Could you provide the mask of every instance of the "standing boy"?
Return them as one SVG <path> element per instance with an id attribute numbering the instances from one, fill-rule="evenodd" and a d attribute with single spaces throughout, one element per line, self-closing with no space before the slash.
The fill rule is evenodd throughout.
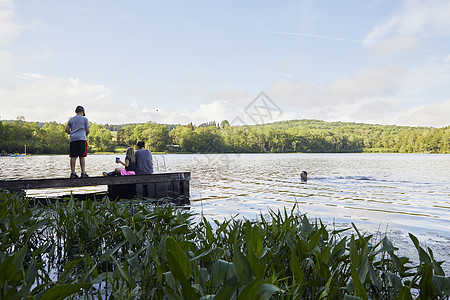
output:
<path id="1" fill-rule="evenodd" d="M 81 171 L 81 178 L 90 177 L 86 174 L 85 167 L 85 158 L 87 154 L 87 136 L 90 132 L 90 127 L 88 119 L 85 116 L 85 112 L 83 106 L 77 106 L 75 111 L 76 115 L 70 119 L 65 129 L 66 133 L 70 134 L 70 161 L 71 173 L 70 178 L 79 178 L 75 171 L 76 160 L 79 156 Z"/>

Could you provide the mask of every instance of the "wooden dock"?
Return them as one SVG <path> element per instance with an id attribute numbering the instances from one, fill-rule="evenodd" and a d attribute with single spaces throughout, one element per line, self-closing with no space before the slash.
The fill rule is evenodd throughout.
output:
<path id="1" fill-rule="evenodd" d="M 111 199 L 122 198 L 128 199 L 135 198 L 152 198 L 156 199 L 163 198 L 170 198 L 174 199 L 181 198 L 186 201 L 189 197 L 189 188 L 190 172 L 178 172 L 176 173 L 157 173 L 149 175 L 122 176 L 110 177 L 94 177 L 70 179 L 66 178 L 35 179 L 17 180 L 0 180 L 0 190 L 21 191 L 33 189 L 56 188 L 67 188 L 78 187 L 108 185 L 108 194 Z"/>

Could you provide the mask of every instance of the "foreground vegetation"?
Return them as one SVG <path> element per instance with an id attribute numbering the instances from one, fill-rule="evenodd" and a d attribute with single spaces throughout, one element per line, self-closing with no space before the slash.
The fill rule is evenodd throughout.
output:
<path id="1" fill-rule="evenodd" d="M 113 125 L 101 125 L 92 123 L 89 138 L 89 152 L 113 152 L 118 145 L 124 147 L 135 145 L 138 140 L 144 140 L 151 150 L 156 152 L 219 153 L 293 153 L 297 152 L 310 153 L 372 152 L 409 153 L 450 153 L 450 127 L 438 128 L 379 125 L 320 121 L 316 120 L 294 120 L 268 124 L 247 126 L 231 126 L 227 120 L 218 124 L 211 122 L 199 125 L 168 125 L 151 122 L 143 124 Z M 18 120 L 10 122 L 0 122 L 0 153 L 22 153 L 26 144 L 28 153 L 47 154 L 68 154 L 68 136 L 64 131 L 65 125 L 54 122 L 46 123 L 32 123 Z"/>
<path id="2" fill-rule="evenodd" d="M 406 257 L 398 257 L 395 248 L 386 236 L 378 241 L 374 236 L 361 233 L 354 226 L 352 235 L 340 230 L 329 230 L 319 221 L 312 223 L 305 216 L 294 212 L 270 212 L 270 217 L 253 221 L 234 218 L 222 222 L 216 221 L 210 222 L 200 215 L 194 223 L 194 216 L 188 211 L 171 206 L 157 207 L 143 203 L 119 203 L 105 198 L 100 201 L 73 201 L 48 203 L 44 206 L 29 199 L 23 199 L 20 195 L 1 192 L 0 197 L 0 299 L 61 299 L 66 297 L 91 299 L 98 298 L 125 299 L 342 299 L 448 299 L 450 295 L 450 282 L 430 249 L 423 249 L 415 237 L 410 235 L 421 261 L 413 263 Z"/>

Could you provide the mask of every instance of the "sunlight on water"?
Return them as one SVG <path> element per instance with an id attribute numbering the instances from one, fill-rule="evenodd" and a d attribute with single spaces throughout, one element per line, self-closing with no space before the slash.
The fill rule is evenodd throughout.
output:
<path id="1" fill-rule="evenodd" d="M 209 218 L 222 219 L 238 215 L 252 220 L 260 214 L 267 215 L 268 210 L 291 209 L 297 204 L 296 209 L 312 218 L 320 218 L 335 227 L 350 226 L 351 222 L 372 233 L 387 234 L 401 247 L 411 248 L 407 233 L 412 232 L 426 245 L 435 250 L 436 257 L 447 260 L 445 268 L 450 270 L 450 155 L 408 154 L 234 154 L 227 155 L 212 154 L 208 155 L 173 155 L 155 156 L 155 162 L 161 171 L 175 172 L 180 171 L 191 171 L 191 211 L 201 212 Z M 0 157 L 0 179 L 68 177 L 70 173 L 68 156 Z M 115 155 L 89 155 L 87 159 L 87 173 L 92 176 L 101 176 L 102 171 L 111 171 L 117 166 L 114 161 Z M 28 191 L 29 196 L 58 195 L 70 192 L 66 189 L 39 191 Z M 105 191 L 105 186 L 72 189 L 74 193 Z M 301 183 L 299 173 L 305 169 L 310 177 L 307 183 Z"/>

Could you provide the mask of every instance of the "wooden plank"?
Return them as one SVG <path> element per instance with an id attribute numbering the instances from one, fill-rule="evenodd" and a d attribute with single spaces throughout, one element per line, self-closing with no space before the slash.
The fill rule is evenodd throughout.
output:
<path id="1" fill-rule="evenodd" d="M 88 186 L 109 185 L 132 184 L 139 184 L 154 183 L 178 181 L 188 182 L 190 179 L 190 172 L 180 172 L 176 173 L 159 173 L 148 175 L 125 176 L 109 177 L 95 177 L 71 179 L 65 178 L 38 179 L 16 180 L 0 180 L 0 189 L 13 190 L 26 190 L 30 189 L 53 188 L 76 187 Z"/>

